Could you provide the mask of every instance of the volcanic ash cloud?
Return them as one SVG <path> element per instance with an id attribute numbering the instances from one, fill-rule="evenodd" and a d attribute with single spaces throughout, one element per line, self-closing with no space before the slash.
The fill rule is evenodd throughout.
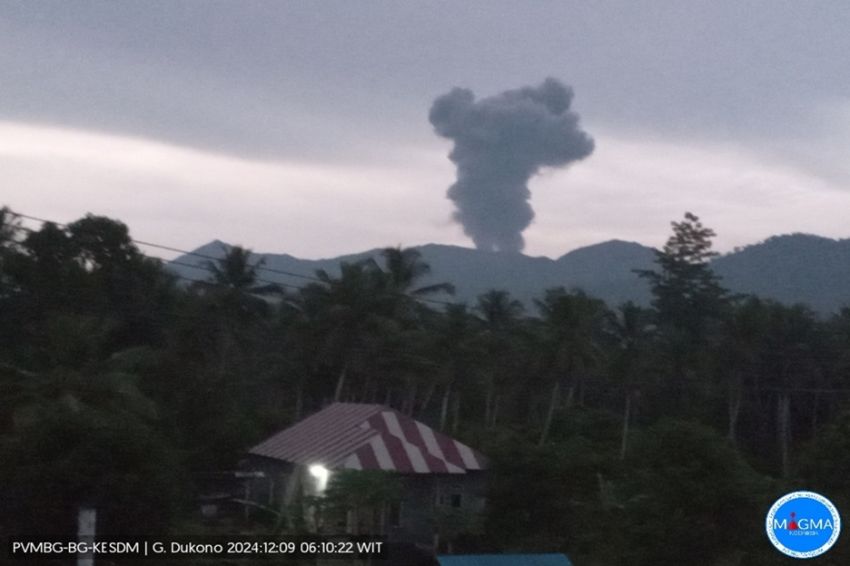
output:
<path id="1" fill-rule="evenodd" d="M 511 90 L 476 101 L 472 90 L 456 88 L 436 99 L 430 110 L 429 119 L 437 134 L 453 141 L 454 145 L 449 157 L 457 166 L 457 179 L 446 194 L 457 206 L 453 216 L 480 250 L 521 251 L 524 246 L 523 231 L 531 224 L 534 214 L 529 202 L 528 180 L 543 167 L 562 167 L 588 156 L 594 151 L 594 140 L 579 127 L 579 115 L 570 109 L 573 96 L 573 89 L 552 78 L 547 78 L 540 86 Z"/>

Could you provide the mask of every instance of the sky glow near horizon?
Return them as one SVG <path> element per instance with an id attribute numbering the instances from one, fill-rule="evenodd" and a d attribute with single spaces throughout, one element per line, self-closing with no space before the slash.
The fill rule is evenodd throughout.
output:
<path id="1" fill-rule="evenodd" d="M 0 5 L 0 203 L 34 216 L 69 222 L 90 211 L 126 221 L 135 238 L 190 249 L 216 239 L 268 252 L 311 258 L 330 257 L 382 246 L 434 243 L 473 246 L 451 217 L 453 206 L 444 193 L 456 178 L 448 141 L 435 136 L 427 118 L 433 99 L 457 85 L 485 97 L 555 77 L 573 88 L 581 125 L 597 142 L 593 155 L 562 170 L 546 170 L 529 182 L 536 218 L 524 233 L 526 254 L 556 257 L 576 248 L 616 238 L 660 247 L 670 232 L 670 222 L 690 210 L 717 232 L 716 248 L 723 252 L 779 234 L 802 232 L 837 238 L 850 238 L 850 34 L 850 3 L 825 0 L 815 10 L 787 0 L 664 4 L 626 1 L 517 3 L 473 0 L 460 5 L 371 2 L 272 3 L 249 0 L 208 9 L 198 3 L 154 0 L 142 3 L 35 1 Z"/>
<path id="2" fill-rule="evenodd" d="M 445 144 L 410 148 L 408 163 L 387 166 L 251 160 L 130 137 L 2 122 L 0 126 L 0 164 L 8 187 L 3 200 L 19 212 L 69 222 L 88 212 L 116 217 L 128 223 L 138 239 L 190 249 L 214 239 L 246 245 L 259 252 L 286 253 L 305 258 L 329 257 L 387 245 L 416 245 L 430 242 L 469 246 L 459 227 L 449 220 L 450 202 L 434 196 L 452 180 L 453 169 L 445 164 Z M 684 210 L 696 210 L 718 233 L 716 248 L 723 252 L 779 233 L 804 232 L 839 238 L 848 234 L 843 211 L 850 209 L 850 194 L 838 185 L 741 149 L 648 142 L 599 132 L 597 154 L 565 171 L 548 171 L 532 180 L 537 217 L 527 233 L 527 254 L 557 257 L 575 248 L 614 238 L 662 246 L 672 219 L 678 219 Z M 651 193 L 630 190 L 635 185 L 654 187 Z"/>

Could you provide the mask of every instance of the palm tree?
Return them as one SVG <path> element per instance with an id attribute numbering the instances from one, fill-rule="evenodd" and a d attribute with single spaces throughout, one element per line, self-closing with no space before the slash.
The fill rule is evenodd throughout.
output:
<path id="1" fill-rule="evenodd" d="M 382 250 L 383 268 L 387 278 L 388 292 L 396 295 L 396 316 L 408 324 L 421 327 L 426 309 L 423 300 L 427 301 L 429 297 L 443 293 L 450 295 L 454 294 L 455 289 L 453 285 L 445 282 L 425 285 L 420 285 L 421 280 L 431 273 L 430 265 L 423 260 L 419 251 L 414 248 L 389 247 Z"/>
<path id="2" fill-rule="evenodd" d="M 497 390 L 499 385 L 512 374 L 511 369 L 517 364 L 519 321 L 524 309 L 522 303 L 512 298 L 507 291 L 491 290 L 479 296 L 475 310 L 482 322 L 482 330 L 480 337 L 482 344 L 481 349 L 488 355 L 484 361 L 485 389 L 484 420 L 485 426 L 494 426 L 498 414 L 501 400 Z"/>
<path id="3" fill-rule="evenodd" d="M 383 332 L 390 333 L 398 328 L 392 316 L 396 311 L 397 296 L 390 292 L 386 274 L 372 261 L 353 263 L 341 263 L 339 277 L 332 276 L 324 270 L 317 270 L 316 275 L 320 282 L 310 284 L 300 290 L 299 295 L 292 300 L 303 320 L 321 335 L 321 345 L 316 363 L 324 362 L 336 366 L 339 371 L 333 397 L 337 401 L 341 399 L 346 383 L 346 377 L 356 364 L 368 358 L 366 350 L 370 343 L 370 339 Z"/>
<path id="4" fill-rule="evenodd" d="M 428 359 L 430 330 L 425 327 L 433 317 L 434 311 L 428 307 L 429 297 L 442 294 L 454 295 L 455 287 L 447 282 L 420 285 L 421 281 L 431 274 L 430 265 L 422 259 L 422 253 L 414 248 L 396 247 L 384 248 L 381 253 L 383 260 L 383 270 L 387 277 L 388 291 L 394 298 L 396 309 L 394 317 L 403 330 L 396 335 L 395 345 L 400 364 L 394 372 L 403 379 L 402 387 L 405 391 L 402 403 L 402 411 L 411 415 L 418 405 L 420 411 L 426 409 L 437 387 L 437 382 L 434 378 L 434 362 Z"/>
<path id="5" fill-rule="evenodd" d="M 651 313 L 629 301 L 620 306 L 611 323 L 616 344 L 616 353 L 611 366 L 612 371 L 621 381 L 625 391 L 625 397 L 620 458 L 624 459 L 627 453 L 629 435 L 634 403 L 638 397 L 641 385 L 651 352 L 654 327 L 651 323 Z"/>
<path id="6" fill-rule="evenodd" d="M 496 332 L 510 327 L 522 314 L 524 310 L 522 303 L 517 300 L 512 299 L 507 291 L 497 290 L 491 290 L 479 296 L 475 310 L 485 323 L 486 328 L 490 332 Z"/>
<path id="7" fill-rule="evenodd" d="M 820 340 L 816 315 L 804 305 L 787 306 L 776 303 L 767 303 L 767 324 L 763 335 L 765 348 L 760 364 L 763 372 L 762 382 L 767 381 L 768 388 L 772 389 L 771 396 L 775 396 L 777 404 L 776 422 L 782 476 L 787 478 L 791 470 L 791 457 L 790 450 L 792 441 L 791 418 L 791 394 L 794 389 L 817 388 L 819 380 L 822 376 L 821 361 L 817 347 Z"/>
<path id="8" fill-rule="evenodd" d="M 542 318 L 548 344 L 550 370 L 554 375 L 550 404 L 540 438 L 540 445 L 544 444 L 548 436 L 554 414 L 560 402 L 561 391 L 565 384 L 569 384 L 566 403 L 571 405 L 577 392 L 580 403 L 583 399 L 584 389 L 583 384 L 585 372 L 602 357 L 602 350 L 599 344 L 599 336 L 609 314 L 603 302 L 588 296 L 580 291 L 568 294 L 563 287 L 547 290 L 543 299 L 535 301 Z"/>
<path id="9" fill-rule="evenodd" d="M 280 292 L 280 286 L 272 283 L 258 284 L 259 279 L 258 272 L 265 264 L 265 257 L 252 263 L 251 258 L 253 254 L 251 250 L 239 246 L 223 247 L 224 254 L 220 259 L 213 261 L 206 261 L 201 265 L 211 273 L 207 280 L 196 284 L 197 288 L 206 290 L 219 289 L 226 290 L 230 296 L 237 296 L 241 299 L 252 296 L 260 296 Z"/>
<path id="10" fill-rule="evenodd" d="M 734 306 L 724 322 L 723 337 L 721 344 L 721 356 L 724 366 L 721 370 L 727 391 L 728 421 L 727 435 L 732 443 L 736 443 L 738 424 L 744 398 L 744 388 L 748 377 L 753 376 L 758 368 L 758 361 L 766 328 L 768 311 L 762 301 L 756 298 L 750 298 Z"/>
<path id="11" fill-rule="evenodd" d="M 433 317 L 429 329 L 429 349 L 439 368 L 439 375 L 430 377 L 435 385 L 439 381 L 443 389 L 440 407 L 439 425 L 441 430 L 446 430 L 450 405 L 453 397 L 459 400 L 460 390 L 463 383 L 471 381 L 473 374 L 481 371 L 481 360 L 486 359 L 481 338 L 482 321 L 470 313 L 468 307 L 462 304 L 448 305 L 445 311 Z"/>
<path id="12" fill-rule="evenodd" d="M 223 257 L 214 261 L 207 261 L 203 264 L 210 274 L 207 280 L 194 283 L 191 287 L 209 300 L 208 304 L 216 314 L 218 330 L 216 351 L 218 355 L 218 378 L 223 379 L 233 368 L 231 357 L 240 340 L 255 336 L 254 323 L 268 316 L 269 304 L 263 297 L 281 293 L 280 287 L 272 283 L 260 283 L 258 271 L 264 264 L 264 259 L 251 263 L 252 251 L 238 246 L 223 249 Z"/>
<path id="13" fill-rule="evenodd" d="M 413 297 L 424 297 L 439 293 L 454 294 L 455 289 L 453 285 L 446 282 L 417 287 L 419 281 L 431 273 L 430 265 L 422 260 L 420 251 L 414 248 L 404 248 L 399 247 L 389 247 L 382 250 L 381 254 L 384 259 L 384 269 L 389 276 L 390 284 L 394 291 Z"/>

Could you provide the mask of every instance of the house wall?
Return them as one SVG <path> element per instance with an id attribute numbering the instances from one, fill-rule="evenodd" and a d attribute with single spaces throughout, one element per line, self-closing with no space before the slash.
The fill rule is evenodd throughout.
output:
<path id="1" fill-rule="evenodd" d="M 250 470 L 263 472 L 266 477 L 249 480 L 248 498 L 255 503 L 279 511 L 286 505 L 291 494 L 293 475 L 296 469 L 291 463 L 284 462 L 259 456 L 249 455 L 243 463 L 243 467 Z"/>
<path id="2" fill-rule="evenodd" d="M 439 474 L 407 475 L 403 476 L 403 494 L 398 526 L 391 526 L 388 534 L 391 541 L 416 543 L 429 546 L 433 544 L 436 530 L 436 516 L 441 508 L 446 511 L 454 509 L 471 512 L 479 512 L 483 510 L 486 492 L 486 481 L 484 472 L 471 472 L 466 474 Z"/>
<path id="3" fill-rule="evenodd" d="M 483 510 L 486 492 L 486 472 L 474 471 L 463 474 L 405 474 L 401 476 L 402 495 L 396 524 L 388 516 L 387 531 L 388 539 L 393 542 L 413 543 L 429 547 L 434 544 L 434 536 L 436 532 L 436 515 L 441 508 L 446 511 L 454 509 L 471 512 L 479 512 Z M 247 469 L 264 472 L 265 477 L 250 480 L 250 499 L 256 503 L 282 511 L 295 500 L 295 496 L 300 493 L 316 495 L 314 480 L 304 467 L 268 458 L 250 455 L 244 464 Z"/>

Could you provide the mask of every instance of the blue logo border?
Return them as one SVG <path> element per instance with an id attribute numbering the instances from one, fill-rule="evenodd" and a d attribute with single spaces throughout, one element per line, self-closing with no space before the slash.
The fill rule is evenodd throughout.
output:
<path id="1" fill-rule="evenodd" d="M 783 496 L 773 504 L 768 512 L 765 524 L 768 537 L 770 541 L 779 551 L 788 556 L 804 559 L 817 557 L 828 551 L 838 540 L 841 528 L 841 520 L 837 508 L 829 499 L 820 494 L 810 491 L 796 491 Z M 781 506 L 790 501 L 804 498 L 813 500 L 825 506 L 832 516 L 833 520 L 833 532 L 829 539 L 821 546 L 814 550 L 803 552 L 794 550 L 787 547 L 779 541 L 774 532 L 772 527 L 776 513 Z"/>

